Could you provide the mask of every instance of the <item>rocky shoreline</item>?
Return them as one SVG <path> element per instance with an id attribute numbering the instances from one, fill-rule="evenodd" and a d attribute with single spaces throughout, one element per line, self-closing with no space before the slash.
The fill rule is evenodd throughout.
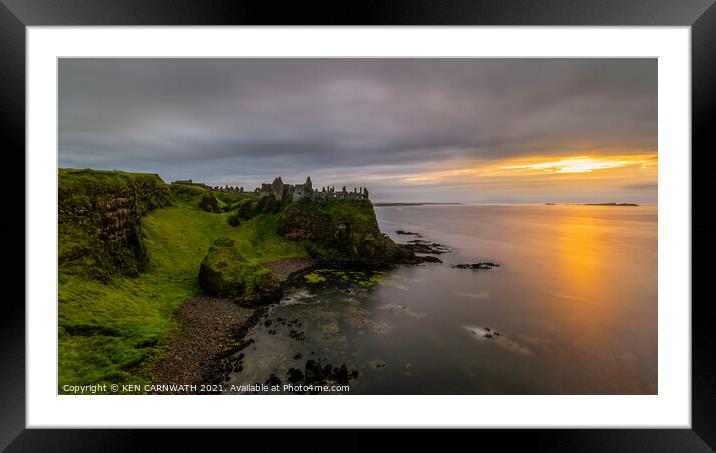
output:
<path id="1" fill-rule="evenodd" d="M 231 373 L 240 372 L 243 368 L 244 349 L 252 345 L 254 340 L 246 338 L 250 330 L 260 323 L 267 326 L 281 319 L 272 320 L 270 314 L 274 299 L 257 301 L 251 306 L 243 305 L 233 298 L 218 298 L 206 295 L 201 295 L 186 301 L 174 314 L 180 325 L 180 331 L 167 353 L 157 362 L 152 375 L 155 382 L 163 384 L 221 384 L 228 380 Z M 305 284 L 304 276 L 327 268 L 338 269 L 381 269 L 393 267 L 398 264 L 417 265 L 425 263 L 443 263 L 437 256 L 453 251 L 445 245 L 420 239 L 415 239 L 396 245 L 399 252 L 395 263 L 372 266 L 340 257 L 314 259 L 310 258 L 298 258 L 279 260 L 263 264 L 270 271 L 280 285 L 281 295 L 289 286 Z M 270 375 L 266 383 L 275 385 L 283 379 L 290 383 L 315 384 L 330 382 L 345 383 L 357 376 L 357 371 L 348 369 L 345 365 L 335 366 L 320 359 L 308 359 L 304 366 L 292 367 L 286 376 Z M 461 269 L 489 269 L 500 265 L 482 262 L 473 264 L 457 264 L 450 267 Z M 422 234 L 399 230 L 398 234 L 422 238 Z M 296 330 L 296 337 L 305 334 Z M 289 324 L 293 321 L 282 320 Z"/>
<path id="2" fill-rule="evenodd" d="M 177 310 L 174 317 L 180 327 L 177 335 L 172 339 L 168 350 L 156 363 L 148 373 L 153 381 L 158 384 L 196 384 L 219 383 L 223 380 L 226 358 L 247 346 L 242 341 L 249 329 L 255 325 L 264 315 L 268 306 L 250 307 L 240 305 L 232 298 L 219 298 L 202 294 L 184 302 Z M 270 262 L 265 265 L 284 285 L 314 266 L 316 262 L 307 258 L 296 258 Z"/>
<path id="3" fill-rule="evenodd" d="M 168 351 L 160 357 L 149 374 L 154 384 L 203 384 L 207 369 L 224 347 L 225 339 L 244 328 L 254 315 L 256 310 L 239 306 L 231 299 L 224 299 L 203 295 L 199 295 L 186 301 L 179 307 L 174 316 L 180 329 L 171 342 Z"/>

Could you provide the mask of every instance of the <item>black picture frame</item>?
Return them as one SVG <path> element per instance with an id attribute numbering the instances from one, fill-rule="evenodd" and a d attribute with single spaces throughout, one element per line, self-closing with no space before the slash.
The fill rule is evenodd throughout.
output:
<path id="1" fill-rule="evenodd" d="M 716 146 L 716 136 L 708 119 L 716 110 L 716 7 L 713 0 L 650 1 L 646 0 L 493 0 L 489 1 L 459 0 L 448 1 L 406 0 L 320 4 L 300 2 L 275 3 L 270 1 L 112 0 L 0 0 L 0 110 L 5 128 L 2 141 L 5 187 L 11 194 L 4 199 L 5 209 L 0 223 L 7 266 L 4 275 L 6 291 L 0 314 L 0 448 L 9 451 L 142 451 L 150 440 L 161 440 L 165 450 L 186 445 L 191 432 L 172 430 L 53 430 L 25 429 L 25 290 L 18 282 L 25 280 L 25 251 L 19 237 L 25 237 L 25 35 L 27 26 L 206 25 L 454 25 L 557 26 L 690 26 L 692 35 L 692 241 L 699 242 L 692 255 L 692 429 L 551 430 L 519 430 L 519 436 L 487 429 L 470 435 L 470 442 L 498 441 L 501 449 L 522 445 L 535 449 L 590 451 L 618 450 L 669 451 L 713 451 L 716 447 L 716 371 L 713 358 L 715 337 L 710 308 L 711 298 L 697 296 L 707 277 L 708 267 L 695 265 L 714 256 L 716 224 L 702 208 L 697 215 L 695 206 L 707 206 L 711 198 L 707 176 Z M 331 433 L 339 444 L 320 436 L 292 431 L 282 431 L 300 449 L 318 442 L 356 450 L 369 450 L 375 446 L 367 431 L 340 431 Z M 275 434 L 242 432 L 240 444 L 249 446 L 251 440 L 280 439 Z M 212 443 L 219 439 L 237 443 L 237 435 L 226 429 L 209 434 Z M 423 432 L 413 431 L 409 437 L 426 447 L 430 445 Z"/>

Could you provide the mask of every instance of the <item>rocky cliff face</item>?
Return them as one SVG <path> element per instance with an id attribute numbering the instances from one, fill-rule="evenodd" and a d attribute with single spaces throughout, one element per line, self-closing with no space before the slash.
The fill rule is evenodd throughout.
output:
<path id="1" fill-rule="evenodd" d="M 156 175 L 84 170 L 61 169 L 58 178 L 59 263 L 61 267 L 91 274 L 103 281 L 114 273 L 135 275 L 146 267 L 148 260 L 146 249 L 142 240 L 141 217 L 152 209 L 167 205 L 172 197 L 164 182 Z"/>
<path id="2" fill-rule="evenodd" d="M 403 262 L 410 262 L 414 254 L 397 245 L 380 231 L 371 202 L 367 199 L 302 201 L 293 203 L 286 207 L 279 218 L 278 226 L 280 235 L 289 240 L 309 240 L 317 245 L 316 253 L 318 258 L 323 258 L 333 261 L 342 261 L 368 265 L 382 265 Z"/>

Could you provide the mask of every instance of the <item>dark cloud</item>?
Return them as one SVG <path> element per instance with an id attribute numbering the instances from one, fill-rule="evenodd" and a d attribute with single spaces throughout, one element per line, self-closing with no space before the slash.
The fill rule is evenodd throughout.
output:
<path id="1" fill-rule="evenodd" d="M 331 174 L 331 169 L 340 168 L 344 173 L 365 174 L 372 167 L 395 167 L 457 159 L 497 159 L 535 155 L 558 155 L 579 153 L 615 154 L 655 152 L 657 144 L 657 63 L 655 59 L 60 59 L 59 67 L 59 165 L 158 172 L 167 180 L 187 177 L 217 183 L 254 183 L 265 175 Z"/>

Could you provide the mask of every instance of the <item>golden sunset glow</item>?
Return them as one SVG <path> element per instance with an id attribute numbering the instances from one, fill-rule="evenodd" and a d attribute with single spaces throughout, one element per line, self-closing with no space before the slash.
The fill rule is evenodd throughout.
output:
<path id="1" fill-rule="evenodd" d="M 515 165 L 503 167 L 503 169 L 524 169 L 539 170 L 550 173 L 585 173 L 597 170 L 616 168 L 631 165 L 640 165 L 642 166 L 654 164 L 655 156 L 645 155 L 640 155 L 636 156 L 580 156 L 558 160 L 552 160 L 544 162 L 538 162 L 520 165 Z"/>
<path id="2" fill-rule="evenodd" d="M 562 176 L 562 178 L 572 175 L 570 180 L 582 180 L 598 178 L 633 180 L 655 180 L 658 161 L 657 154 L 640 154 L 636 155 L 606 155 L 602 156 L 590 155 L 555 157 L 537 157 L 494 161 L 455 161 L 433 165 L 431 169 L 418 169 L 412 172 L 388 176 L 384 178 L 397 178 L 401 183 L 424 184 L 435 184 L 447 181 L 462 182 L 477 182 L 481 180 L 498 180 L 502 178 L 525 178 L 534 179 Z M 432 169 L 439 166 L 443 169 Z M 375 180 L 384 179 L 378 176 Z"/>

